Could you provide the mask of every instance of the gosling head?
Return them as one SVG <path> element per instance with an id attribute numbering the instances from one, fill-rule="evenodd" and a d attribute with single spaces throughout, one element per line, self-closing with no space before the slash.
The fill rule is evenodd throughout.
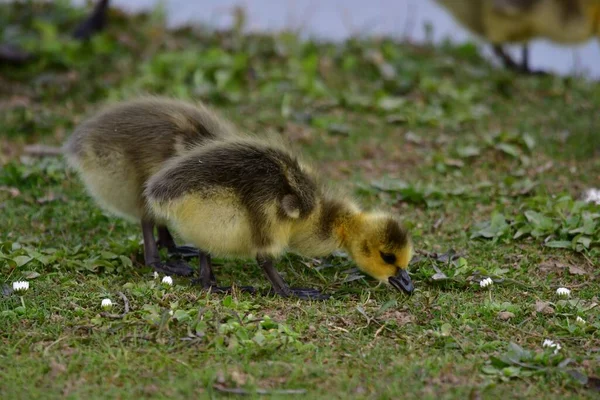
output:
<path id="1" fill-rule="evenodd" d="M 409 294 L 413 292 L 414 287 L 406 269 L 412 257 L 413 249 L 409 234 L 399 221 L 390 215 L 382 214 L 362 214 L 356 230 L 348 235 L 347 249 L 361 270 L 381 282 L 392 286 Z"/>

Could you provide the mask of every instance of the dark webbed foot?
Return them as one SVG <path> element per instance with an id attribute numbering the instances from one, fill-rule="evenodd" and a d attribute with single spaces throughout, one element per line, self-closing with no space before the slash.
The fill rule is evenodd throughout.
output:
<path id="1" fill-rule="evenodd" d="M 199 256 L 200 250 L 191 246 L 176 246 L 174 239 L 170 232 L 166 226 L 158 226 L 157 230 L 158 232 L 158 237 L 157 246 L 161 248 L 167 248 L 169 256 L 177 256 L 186 259 L 194 258 Z"/>
<path id="2" fill-rule="evenodd" d="M 156 271 L 163 274 L 167 275 L 188 276 L 192 276 L 194 272 L 193 268 L 182 260 L 171 260 L 165 263 L 157 262 L 151 264 L 152 268 Z"/>
<path id="3" fill-rule="evenodd" d="M 211 285 L 207 287 L 203 287 L 203 289 L 211 292 L 220 294 L 231 293 L 234 289 L 230 286 L 227 287 L 223 286 L 224 287 L 213 285 L 215 286 Z M 236 290 L 241 291 L 239 292 L 246 293 L 255 294 L 258 292 L 257 289 L 251 286 L 236 286 Z"/>
<path id="4" fill-rule="evenodd" d="M 153 232 L 154 228 L 154 221 L 144 219 L 141 224 L 144 243 L 144 254 L 145 264 L 153 267 L 155 271 L 168 275 L 189 276 L 193 275 L 194 269 L 183 261 L 178 259 L 170 260 L 165 263 L 161 262 L 159 252 Z"/>
<path id="5" fill-rule="evenodd" d="M 320 291 L 316 289 L 308 288 L 290 288 L 290 297 L 295 297 L 302 300 L 328 300 L 331 296 Z"/>
<path id="6" fill-rule="evenodd" d="M 536 76 L 547 76 L 551 75 L 550 72 L 542 70 L 534 70 L 528 69 L 525 73 Z"/>
<path id="7" fill-rule="evenodd" d="M 505 67 L 508 69 L 521 74 L 540 76 L 546 76 L 551 74 L 546 71 L 538 70 L 534 70 L 530 68 L 529 63 L 529 50 L 527 45 L 523 45 L 522 50 L 522 59 L 520 64 L 516 62 L 505 52 L 504 48 L 500 45 L 494 45 L 493 48 L 494 53 L 501 59 Z"/>
<path id="8" fill-rule="evenodd" d="M 168 256 L 177 256 L 184 259 L 188 259 L 195 258 L 200 256 L 200 250 L 191 246 L 176 246 L 168 249 Z"/>
<path id="9" fill-rule="evenodd" d="M 295 288 L 290 288 L 283 279 L 274 266 L 272 258 L 257 256 L 257 261 L 260 266 L 272 285 L 272 290 L 281 297 L 296 297 L 300 299 L 313 300 L 323 300 L 329 298 L 329 295 L 324 294 L 315 289 Z"/>

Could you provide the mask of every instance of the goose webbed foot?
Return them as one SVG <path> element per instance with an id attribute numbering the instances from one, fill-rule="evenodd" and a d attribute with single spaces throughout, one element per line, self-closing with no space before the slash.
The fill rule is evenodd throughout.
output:
<path id="1" fill-rule="evenodd" d="M 155 270 L 155 271 L 166 275 L 186 276 L 193 276 L 194 270 L 192 267 L 182 260 L 170 260 L 166 263 L 160 262 L 156 262 L 149 265 Z"/>
<path id="2" fill-rule="evenodd" d="M 234 287 L 228 286 L 222 286 L 211 285 L 207 286 L 203 286 L 203 289 L 209 291 L 213 293 L 223 294 L 232 293 Z M 237 286 L 236 289 L 243 293 L 257 294 L 258 293 L 257 289 L 251 286 Z"/>
<path id="3" fill-rule="evenodd" d="M 217 281 L 212 268 L 212 260 L 210 255 L 201 251 L 199 256 L 200 262 L 199 277 L 192 280 L 192 284 L 201 284 L 203 289 L 211 292 L 220 294 L 231 293 L 233 289 L 231 286 L 218 286 Z M 249 286 L 241 286 L 236 289 L 244 293 L 256 294 L 257 292 L 256 288 Z"/>
<path id="4" fill-rule="evenodd" d="M 141 223 L 142 232 L 144 241 L 144 256 L 145 264 L 152 267 L 157 272 L 168 275 L 189 276 L 193 275 L 194 269 L 184 261 L 178 259 L 170 260 L 165 263 L 161 262 L 157 244 L 154 235 L 154 222 L 150 220 L 144 219 Z"/>
<path id="5" fill-rule="evenodd" d="M 295 297 L 302 300 L 326 300 L 330 298 L 330 295 L 322 292 L 317 289 L 311 288 L 289 288 L 289 295 L 283 297 Z"/>
<path id="6" fill-rule="evenodd" d="M 188 259 L 195 258 L 200 256 L 200 250 L 194 247 L 190 246 L 176 246 L 168 249 L 168 256 L 177 256 L 184 259 Z"/>
<path id="7" fill-rule="evenodd" d="M 166 226 L 158 226 L 157 230 L 158 232 L 158 238 L 157 245 L 162 248 L 166 248 L 169 256 L 176 256 L 185 259 L 189 259 L 201 256 L 200 255 L 200 250 L 194 247 L 190 246 L 177 246 L 170 232 Z"/>
<path id="8" fill-rule="evenodd" d="M 517 73 L 529 75 L 540 76 L 546 76 L 551 74 L 547 71 L 530 69 L 529 61 L 529 49 L 527 45 L 523 45 L 522 50 L 522 58 L 521 63 L 517 63 L 511 56 L 509 56 L 501 45 L 494 45 L 493 48 L 494 53 L 501 59 L 503 63 L 506 68 Z"/>
<path id="9" fill-rule="evenodd" d="M 324 300 L 329 298 L 330 296 L 315 289 L 307 288 L 290 288 L 275 268 L 273 264 L 273 260 L 271 258 L 258 256 L 257 261 L 260 266 L 272 285 L 272 290 L 278 295 L 282 297 L 294 297 L 305 300 Z"/>

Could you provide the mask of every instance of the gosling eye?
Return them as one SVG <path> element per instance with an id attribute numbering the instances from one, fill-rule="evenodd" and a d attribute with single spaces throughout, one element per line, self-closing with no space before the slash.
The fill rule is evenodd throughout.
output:
<path id="1" fill-rule="evenodd" d="M 382 258 L 385 263 L 394 265 L 396 262 L 396 255 L 392 253 L 385 253 L 380 251 L 381 258 Z"/>

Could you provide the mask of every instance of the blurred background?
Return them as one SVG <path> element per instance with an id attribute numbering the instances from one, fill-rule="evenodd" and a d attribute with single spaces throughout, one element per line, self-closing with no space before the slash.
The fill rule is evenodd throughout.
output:
<path id="1" fill-rule="evenodd" d="M 112 0 L 113 5 L 124 10 L 135 11 L 150 10 L 161 4 L 164 6 L 170 27 L 174 27 L 190 22 L 199 22 L 222 28 L 229 27 L 233 20 L 231 10 L 238 5 L 244 8 L 248 18 L 248 29 L 253 30 L 280 30 L 284 28 L 298 30 L 305 36 L 338 40 L 354 35 L 383 35 L 410 40 L 420 43 L 431 40 L 437 43 L 446 40 L 457 42 L 471 41 L 484 42 L 470 33 L 455 21 L 448 12 L 432 0 L 292 0 L 203 0 L 199 1 L 181 0 Z M 596 39 L 577 45 L 561 46 L 545 40 L 530 41 L 530 64 L 532 68 L 564 74 L 577 75 L 600 78 L 600 44 Z M 482 53 L 495 62 L 499 62 L 493 57 L 489 46 L 482 46 Z M 518 46 L 512 46 L 507 49 L 518 59 Z M 88 0 L 73 0 L 74 5 L 85 5 Z"/>

